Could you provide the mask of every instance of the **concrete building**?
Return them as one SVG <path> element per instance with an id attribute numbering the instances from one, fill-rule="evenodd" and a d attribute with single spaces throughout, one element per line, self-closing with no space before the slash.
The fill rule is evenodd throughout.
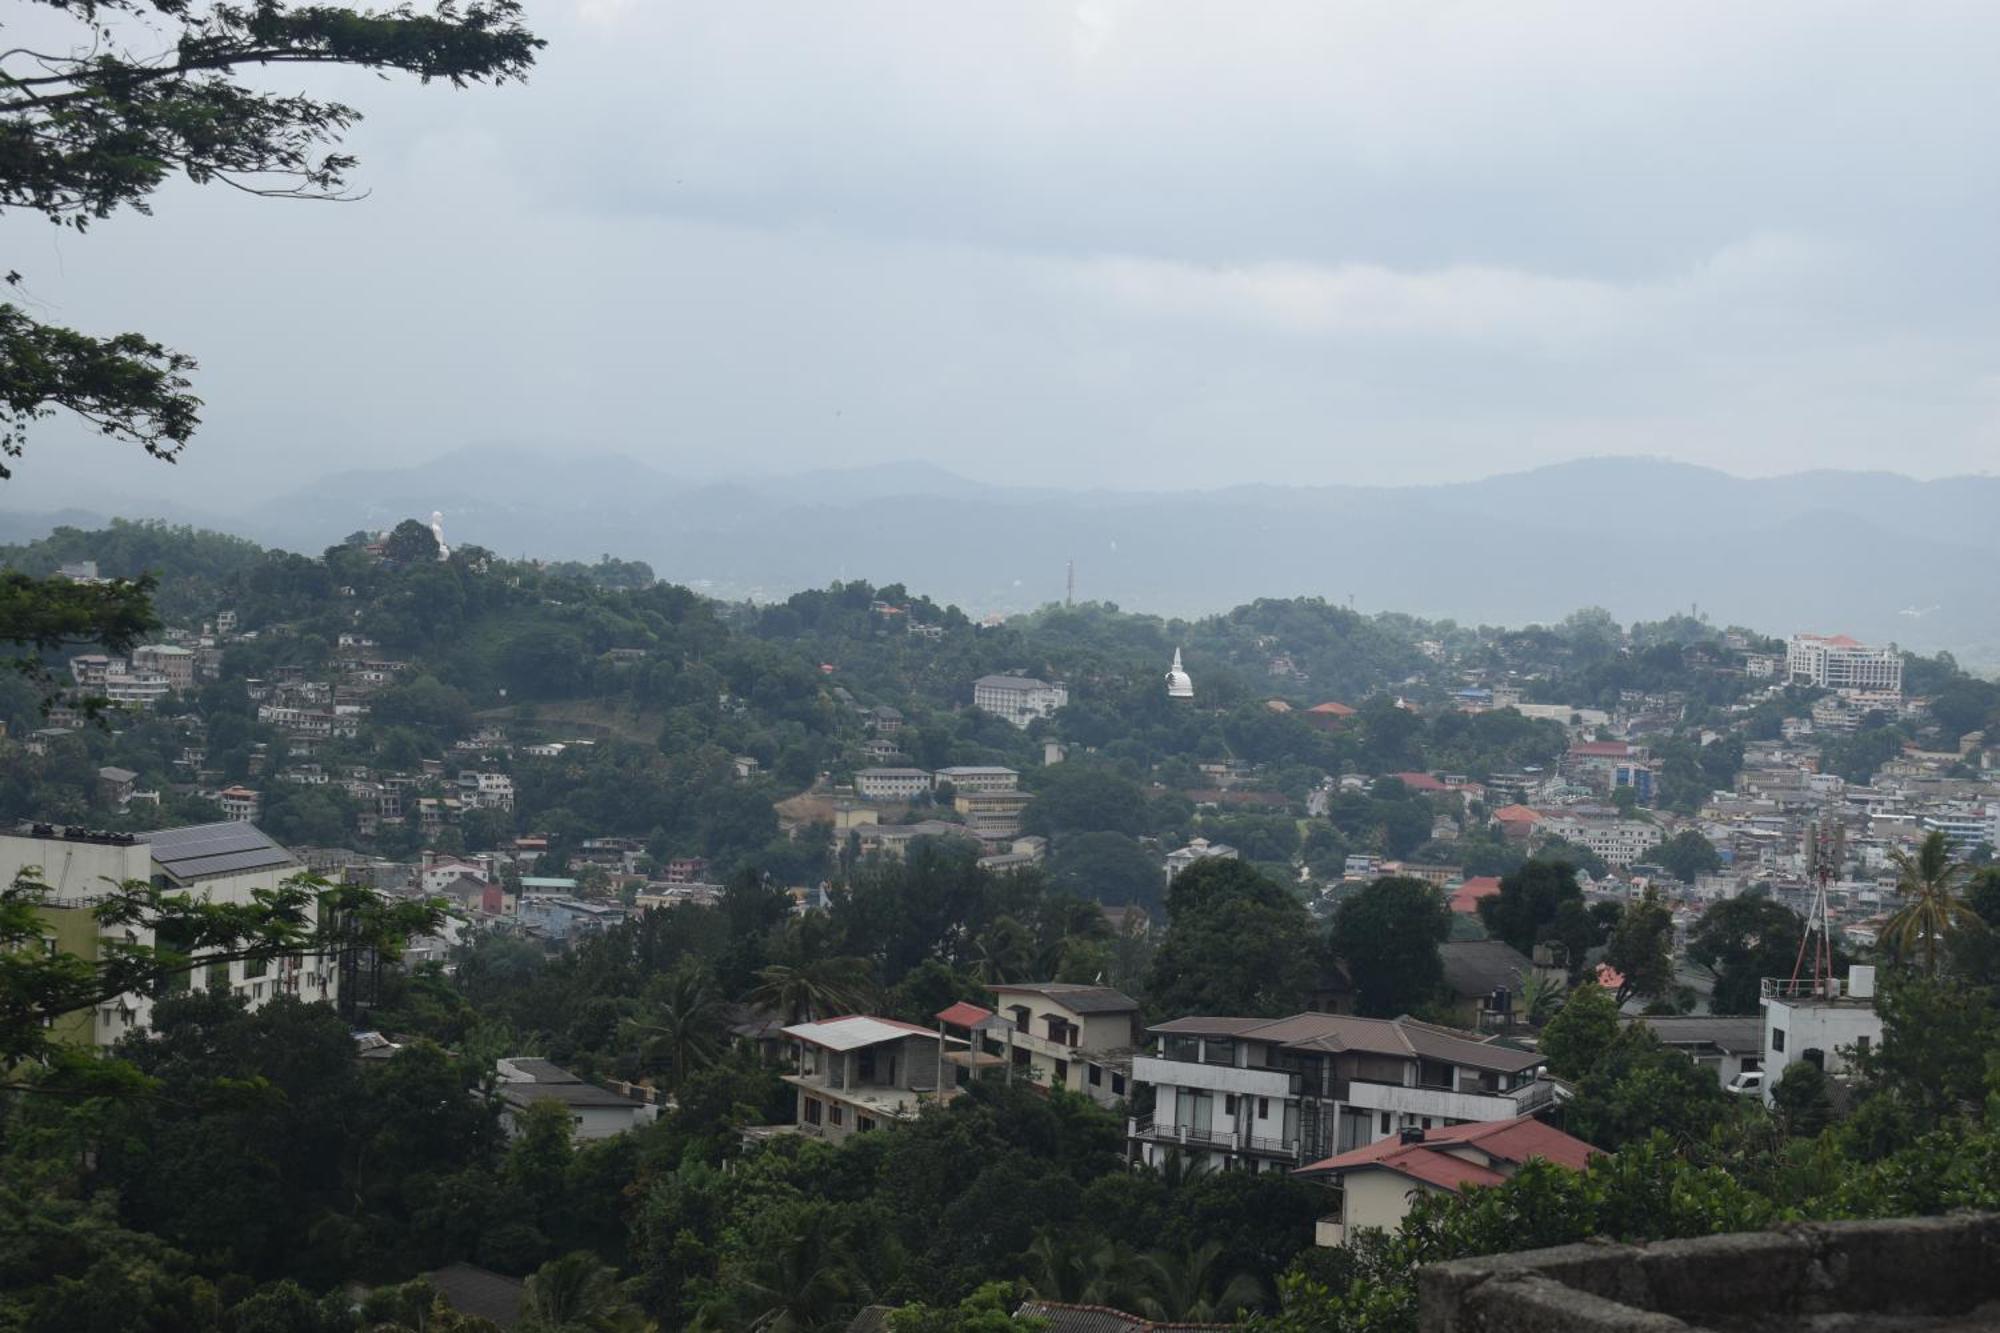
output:
<path id="1" fill-rule="evenodd" d="M 897 1020 L 853 1015 L 789 1026 L 782 1030 L 796 1057 L 796 1072 L 783 1076 L 797 1091 L 795 1127 L 799 1132 L 836 1141 L 896 1121 L 912 1118 L 925 1098 L 937 1095 L 939 1033 Z"/>
<path id="2" fill-rule="evenodd" d="M 163 677 L 171 690 L 182 692 L 190 690 L 194 683 L 195 653 L 187 648 L 170 644 L 147 644 L 133 649 L 130 659 L 134 671 L 155 673 Z"/>
<path id="3" fill-rule="evenodd" d="M 878 767 L 857 770 L 854 775 L 855 794 L 863 800 L 881 801 L 910 800 L 929 793 L 932 789 L 932 776 L 928 771 L 914 768 L 894 768 Z"/>
<path id="4" fill-rule="evenodd" d="M 1641 1015 L 1625 1017 L 1623 1021 L 1647 1027 L 1666 1045 L 1687 1054 L 1697 1065 L 1714 1073 L 1720 1085 L 1727 1089 L 1740 1073 L 1761 1070 L 1765 1024 L 1759 1016 L 1683 1015 Z"/>
<path id="5" fill-rule="evenodd" d="M 573 1139 L 601 1141 L 651 1121 L 653 1108 L 639 1100 L 587 1082 L 547 1060 L 529 1057 L 516 1057 L 497 1060 L 495 1093 L 502 1105 L 501 1124 L 510 1138 L 521 1132 L 523 1119 L 533 1106 L 547 1101 L 562 1105 L 570 1116 Z"/>
<path id="6" fill-rule="evenodd" d="M 973 688 L 973 706 L 1001 717 L 1016 727 L 1026 728 L 1033 721 L 1050 717 L 1068 703 L 1068 692 L 1064 685 L 1045 682 L 1031 677 L 1012 675 L 989 675 L 975 680 Z"/>
<path id="7" fill-rule="evenodd" d="M 1212 843 L 1205 839 L 1195 837 L 1188 845 L 1167 854 L 1165 858 L 1165 879 L 1168 886 L 1184 870 L 1203 860 L 1211 859 L 1234 860 L 1239 859 L 1239 852 L 1231 845 L 1220 843 Z"/>
<path id="8" fill-rule="evenodd" d="M 1128 1092 L 1131 1058 L 1138 1036 L 1139 1004 L 1112 987 L 1041 981 L 991 986 L 1000 1012 L 1012 1024 L 1011 1056 L 1017 1070 L 1039 1086 L 1067 1088 L 1108 1106 L 1125 1098 Z"/>
<path id="9" fill-rule="evenodd" d="M 1794 634 L 1787 647 L 1786 676 L 1793 683 L 1835 690 L 1877 691 L 1901 696 L 1902 688 L 1902 657 L 1893 644 L 1886 648 L 1873 648 L 1845 635 L 1824 636 L 1809 634 Z"/>
<path id="10" fill-rule="evenodd" d="M 1469 1033 L 1403 1018 L 1389 1020 L 1303 1012 L 1281 1020 L 1218 1016 L 1182 1018 L 1150 1029 L 1155 1052 L 1133 1057 L 1133 1082 L 1151 1106 L 1128 1121 L 1128 1144 L 1132 1157 L 1158 1167 L 1173 1153 L 1210 1160 L 1211 1165 L 1253 1171 L 1285 1170 L 1399 1135 L 1405 1129 L 1433 1129 L 1466 1122 L 1514 1119 L 1554 1103 L 1554 1084 L 1539 1077 L 1542 1057 Z"/>
<path id="11" fill-rule="evenodd" d="M 1020 834 L 1023 813 L 1032 800 L 1030 794 L 1016 791 L 971 791 L 959 793 L 954 800 L 954 810 L 964 818 L 966 831 L 986 842 L 1007 842 Z"/>
<path id="12" fill-rule="evenodd" d="M 1876 985 L 1875 967 L 1857 964 L 1850 967 L 1847 978 L 1834 978 L 1823 982 L 1764 979 L 1760 1001 L 1763 1017 L 1762 1065 L 1764 1073 L 1761 1093 L 1768 1105 L 1787 1066 L 1801 1060 L 1815 1064 L 1832 1076 L 1846 1072 L 1849 1067 L 1849 1050 L 1867 1050 L 1882 1040 L 1883 1022 L 1875 1007 Z"/>
<path id="13" fill-rule="evenodd" d="M 951 783 L 957 792 L 1013 792 L 1018 790 L 1020 775 L 1018 771 L 1004 766 L 955 766 L 938 769 L 934 775 L 935 781 Z"/>
<path id="14" fill-rule="evenodd" d="M 1298 1175 L 1325 1183 L 1333 1192 L 1333 1206 L 1316 1223 L 1314 1240 L 1320 1246 L 1340 1246 L 1361 1229 L 1396 1232 L 1419 1196 L 1458 1193 L 1471 1186 L 1492 1187 L 1512 1178 L 1527 1161 L 1540 1159 L 1581 1172 L 1598 1149 L 1529 1115 L 1501 1121 L 1469 1123 L 1435 1130 L 1409 1129 L 1400 1134 L 1299 1169 Z"/>
<path id="15" fill-rule="evenodd" d="M 1543 831 L 1584 847 L 1613 867 L 1627 867 L 1640 860 L 1665 838 L 1661 827 L 1646 820 L 1574 814 L 1550 816 L 1540 826 Z"/>
<path id="16" fill-rule="evenodd" d="M 230 820 L 247 822 L 257 818 L 261 804 L 261 795 L 257 791 L 238 785 L 220 790 L 216 799 L 225 816 Z"/>
<path id="17" fill-rule="evenodd" d="M 94 962 L 108 940 L 151 945 L 154 936 L 146 924 L 100 926 L 92 912 L 114 885 L 138 879 L 216 903 L 249 904 L 258 890 L 273 890 L 305 868 L 291 853 L 248 823 L 230 821 L 137 833 L 111 834 L 47 825 L 28 825 L 20 832 L 0 835 L 0 884 L 9 884 L 31 867 L 52 891 L 42 910 L 53 946 Z M 337 962 L 328 956 L 303 954 L 268 960 L 214 964 L 170 983 L 170 990 L 199 985 L 229 989 L 255 1008 L 284 993 L 308 1001 L 337 999 L 339 984 Z M 153 999 L 134 992 L 58 1020 L 60 1040 L 106 1047 L 149 1022 Z"/>

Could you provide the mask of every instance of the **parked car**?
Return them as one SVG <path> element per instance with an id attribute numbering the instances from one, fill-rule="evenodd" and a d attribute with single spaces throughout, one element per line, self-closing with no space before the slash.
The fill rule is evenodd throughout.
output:
<path id="1" fill-rule="evenodd" d="M 1745 1070 L 1738 1073 L 1726 1086 L 1726 1092 L 1740 1095 L 1744 1094 L 1761 1093 L 1764 1075 L 1762 1071 Z"/>

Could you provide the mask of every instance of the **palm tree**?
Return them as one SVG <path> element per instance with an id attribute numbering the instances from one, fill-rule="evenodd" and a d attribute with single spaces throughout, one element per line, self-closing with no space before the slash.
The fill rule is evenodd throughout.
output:
<path id="1" fill-rule="evenodd" d="M 1068 1303 L 1084 1301 L 1086 1288 L 1092 1277 L 1089 1259 L 1081 1249 L 1058 1239 L 1052 1232 L 1045 1230 L 1037 1234 L 1027 1251 L 1026 1278 L 1035 1295 L 1045 1300 Z"/>
<path id="2" fill-rule="evenodd" d="M 1922 947 L 1927 973 L 1937 974 L 1939 941 L 1959 929 L 1980 923 L 1977 914 L 1955 895 L 1956 884 L 1966 875 L 1966 866 L 1951 859 L 1950 850 L 1943 831 L 1931 831 L 1913 855 L 1898 851 L 1891 857 L 1898 873 L 1897 887 L 1905 902 L 1885 923 L 1884 939 L 1899 960 Z"/>
<path id="3" fill-rule="evenodd" d="M 791 1024 L 858 1012 L 868 1007 L 873 991 L 870 962 L 862 957 L 831 957 L 791 964 L 774 964 L 758 971 L 758 982 L 745 997 L 748 1003 L 760 1009 L 782 1013 Z"/>
<path id="4" fill-rule="evenodd" d="M 867 1285 L 856 1271 L 843 1239 L 832 1232 L 823 1216 L 796 1231 L 774 1246 L 765 1247 L 750 1266 L 733 1274 L 730 1284 L 741 1327 L 748 1333 L 815 1333 L 836 1323 L 867 1297 Z"/>
<path id="5" fill-rule="evenodd" d="M 1220 1240 L 1211 1240 L 1177 1255 L 1158 1250 L 1146 1256 L 1147 1291 L 1140 1301 L 1141 1312 L 1154 1319 L 1187 1322 L 1222 1322 L 1248 1307 L 1260 1305 L 1264 1296 L 1262 1284 L 1253 1276 L 1241 1272 L 1225 1275 L 1218 1266 L 1223 1247 Z"/>
<path id="6" fill-rule="evenodd" d="M 975 942 L 973 949 L 975 974 L 984 985 L 1003 984 L 1019 978 L 1031 969 L 1035 959 L 1035 943 L 1028 929 L 1012 917 L 1003 916 L 994 920 Z"/>
<path id="7" fill-rule="evenodd" d="M 1520 977 L 1521 1019 L 1532 1026 L 1539 1026 L 1550 1018 L 1558 1007 L 1566 989 L 1563 980 L 1545 971 L 1534 970 Z"/>
<path id="8" fill-rule="evenodd" d="M 664 1058 L 669 1065 L 668 1087 L 677 1090 L 691 1073 L 713 1061 L 721 1046 L 722 1002 L 712 974 L 706 966 L 690 958 L 649 985 L 639 1015 L 624 1021 L 623 1035 L 641 1047 L 642 1057 Z"/>
<path id="9" fill-rule="evenodd" d="M 1085 1303 L 1130 1309 L 1143 1303 L 1155 1275 L 1149 1256 L 1141 1253 L 1123 1240 L 1107 1240 L 1089 1257 L 1090 1275 L 1080 1299 Z"/>
<path id="10" fill-rule="evenodd" d="M 520 1328 L 526 1333 L 636 1333 L 648 1325 L 632 1296 L 629 1284 L 620 1282 L 615 1272 L 589 1252 L 577 1251 L 547 1262 L 525 1281 Z"/>

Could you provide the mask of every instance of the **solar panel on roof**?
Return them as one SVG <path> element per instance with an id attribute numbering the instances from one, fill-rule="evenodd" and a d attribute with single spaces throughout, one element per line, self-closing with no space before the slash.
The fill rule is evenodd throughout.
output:
<path id="1" fill-rule="evenodd" d="M 138 836 L 150 846 L 154 860 L 177 878 L 190 878 L 296 864 L 289 852 L 246 821 L 230 821 L 156 831 Z"/>

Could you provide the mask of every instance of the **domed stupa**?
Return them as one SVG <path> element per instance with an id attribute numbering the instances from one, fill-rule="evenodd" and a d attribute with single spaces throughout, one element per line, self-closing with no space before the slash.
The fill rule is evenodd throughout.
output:
<path id="1" fill-rule="evenodd" d="M 1193 699 L 1194 689 L 1191 678 L 1183 668 L 1180 650 L 1177 646 L 1171 667 L 1166 676 L 1166 693 L 1170 699 Z"/>

